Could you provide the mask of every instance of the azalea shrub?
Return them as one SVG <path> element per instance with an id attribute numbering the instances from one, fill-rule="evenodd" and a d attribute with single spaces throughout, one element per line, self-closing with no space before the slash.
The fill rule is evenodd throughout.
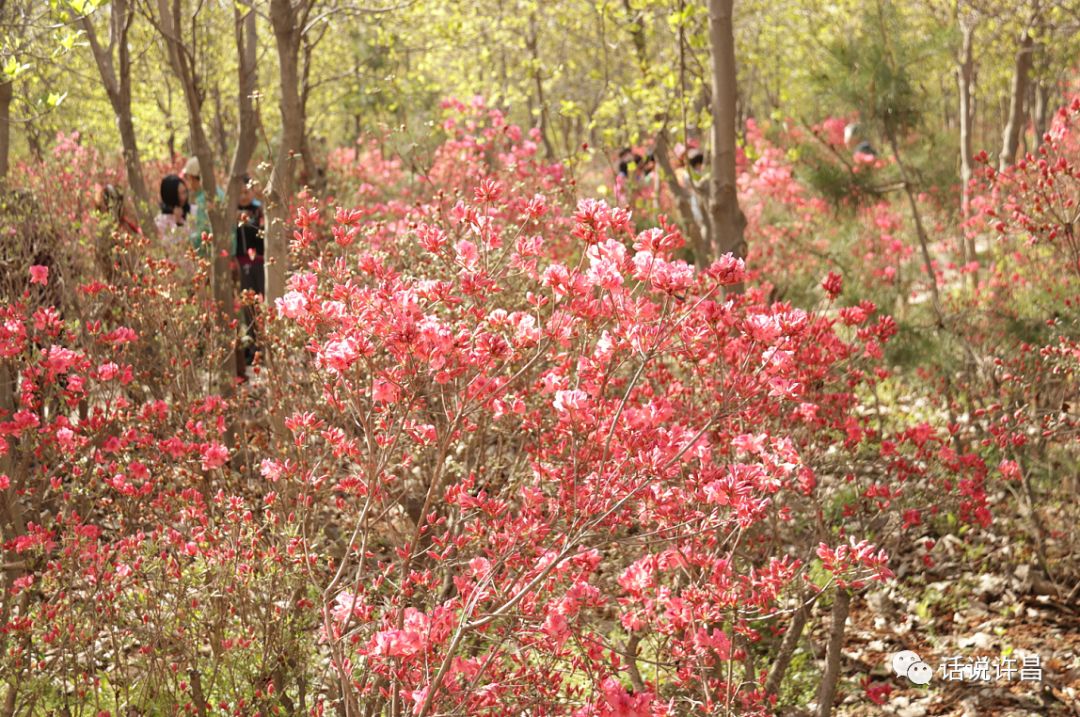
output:
<path id="1" fill-rule="evenodd" d="M 1078 431 L 1076 374 L 1080 366 L 1080 247 L 1075 236 L 1080 187 L 1076 174 L 1080 158 L 1080 99 L 1058 110 L 1040 146 L 1003 171 L 989 165 L 987 154 L 979 154 L 980 171 L 971 187 L 973 213 L 964 229 L 983 248 L 990 260 L 972 274 L 971 288 L 953 295 L 949 308 L 964 320 L 956 322 L 956 332 L 963 341 L 963 355 L 958 361 L 964 396 L 955 403 L 954 413 L 970 418 L 962 431 L 973 444 L 980 444 L 999 464 L 1000 474 L 1032 516 L 1035 550 L 1043 570 L 1052 575 L 1075 548 L 1075 538 L 1062 528 L 1075 520 L 1075 486 L 1060 476 L 1076 460 Z"/>
<path id="2" fill-rule="evenodd" d="M 665 220 L 640 231 L 628 210 L 578 196 L 562 167 L 539 159 L 535 137 L 477 102 L 448 104 L 447 141 L 416 176 L 368 151 L 332 160 L 331 183 L 350 171 L 371 172 L 353 205 L 326 200 L 297 202 L 288 291 L 260 315 L 260 359 L 239 391 L 226 384 L 233 339 L 208 308 L 207 265 L 161 256 L 138 234 L 112 233 L 104 262 L 66 283 L 80 302 L 77 314 L 58 311 L 48 291 L 57 274 L 37 262 L 12 275 L 0 309 L 0 477 L 5 565 L 0 660 L 7 714 L 63 709 L 72 714 L 529 714 L 620 716 L 770 712 L 778 703 L 795 643 L 782 638 L 893 573 L 894 555 L 941 535 L 955 520 L 988 525 L 987 485 L 1000 473 L 947 427 L 880 412 L 876 399 L 891 378 L 883 356 L 897 324 L 872 302 L 849 300 L 841 275 L 824 270 L 814 283 L 814 306 L 770 300 L 765 285 L 730 291 L 749 280 L 743 261 L 727 256 L 700 270 L 677 258 L 685 238 Z"/>
<path id="3" fill-rule="evenodd" d="M 304 530 L 303 551 L 320 559 L 314 586 L 325 598 L 322 629 L 345 702 L 358 710 L 390 704 L 415 713 L 676 714 L 694 710 L 760 712 L 776 699 L 764 686 L 787 608 L 888 577 L 888 556 L 866 537 L 897 542 L 955 499 L 964 520 L 987 522 L 984 464 L 946 449 L 947 436 L 921 424 L 884 437 L 857 408 L 883 372 L 880 352 L 896 326 L 869 304 L 814 313 L 765 301 L 761 290 L 730 296 L 724 288 L 746 279 L 743 263 L 728 256 L 700 272 L 674 257 L 684 238 L 670 225 L 635 232 L 628 211 L 585 199 L 564 216 L 544 194 L 531 194 L 553 170 L 520 161 L 519 134 L 491 113 L 491 126 L 467 127 L 483 139 L 454 139 L 456 194 L 438 193 L 399 216 L 387 205 L 376 226 L 398 228 L 393 243 L 352 241 L 362 228 L 359 214 L 339 210 L 328 227 L 318 211 L 300 211 L 294 250 L 308 265 L 294 274 L 271 325 L 279 346 L 302 341 L 306 350 L 280 369 L 316 380 L 285 422 L 291 447 L 284 456 L 262 462 L 262 474 L 292 499 L 275 503 L 294 521 L 333 530 Z M 835 299 L 842 291 L 840 276 L 830 275 L 821 291 Z M 874 460 L 882 459 L 896 481 L 881 481 Z"/>

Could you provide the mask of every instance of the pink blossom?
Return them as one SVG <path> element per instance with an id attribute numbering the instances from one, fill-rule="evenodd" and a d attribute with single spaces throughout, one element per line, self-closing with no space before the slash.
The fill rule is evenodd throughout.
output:
<path id="1" fill-rule="evenodd" d="M 651 717 L 652 693 L 647 691 L 633 694 L 629 693 L 615 677 L 608 677 L 601 684 L 601 689 L 606 709 L 603 714 L 609 717 Z"/>
<path id="2" fill-rule="evenodd" d="M 544 633 L 555 640 L 561 645 L 567 638 L 570 634 L 569 624 L 565 616 L 557 612 L 552 612 L 547 615 L 541 628 Z"/>
<path id="3" fill-rule="evenodd" d="M 400 389 L 393 382 L 380 378 L 376 378 L 373 383 L 372 397 L 375 402 L 382 403 L 394 403 L 400 398 Z"/>
<path id="4" fill-rule="evenodd" d="M 201 466 L 203 470 L 211 470 L 222 467 L 229 459 L 229 453 L 227 448 L 222 444 L 218 442 L 212 442 L 203 445 L 201 449 Z"/>
<path id="5" fill-rule="evenodd" d="M 75 445 L 75 434 L 69 427 L 62 427 L 56 431 L 57 442 L 64 450 L 71 450 Z"/>
<path id="6" fill-rule="evenodd" d="M 388 629 L 376 633 L 374 640 L 373 652 L 379 655 L 395 657 L 407 657 L 421 651 L 424 647 L 424 639 L 414 631 L 408 630 Z"/>
<path id="7" fill-rule="evenodd" d="M 478 261 L 479 255 L 477 246 L 473 242 L 466 240 L 460 240 L 454 246 L 457 262 L 468 269 L 474 269 Z"/>
<path id="8" fill-rule="evenodd" d="M 343 373 L 348 370 L 359 357 L 358 342 L 350 336 L 343 339 L 331 340 L 323 346 L 318 358 L 321 365 L 336 373 Z"/>
<path id="9" fill-rule="evenodd" d="M 571 390 L 562 390 L 556 391 L 555 397 L 553 403 L 555 410 L 561 413 L 571 413 L 577 411 L 581 411 L 587 408 L 589 403 L 588 396 L 584 391 L 577 389 Z"/>
<path id="10" fill-rule="evenodd" d="M 297 291 L 290 291 L 282 297 L 276 300 L 277 309 L 285 316 L 291 319 L 301 318 L 307 315 L 307 300 L 304 295 Z"/>
<path id="11" fill-rule="evenodd" d="M 834 300 L 842 291 L 842 276 L 830 271 L 825 280 L 823 281 L 822 286 L 829 298 Z"/>
<path id="12" fill-rule="evenodd" d="M 278 461 L 264 457 L 260 464 L 260 472 L 262 476 L 272 483 L 276 482 L 281 479 L 285 471 L 285 467 Z"/>
<path id="13" fill-rule="evenodd" d="M 39 265 L 34 265 L 30 267 L 30 282 L 33 284 L 47 285 L 49 277 L 49 269 L 47 266 Z"/>

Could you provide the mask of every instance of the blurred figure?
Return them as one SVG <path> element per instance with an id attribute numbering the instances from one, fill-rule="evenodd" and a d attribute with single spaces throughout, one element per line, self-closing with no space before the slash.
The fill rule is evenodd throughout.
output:
<path id="1" fill-rule="evenodd" d="M 160 195 L 161 199 L 160 212 L 155 219 L 155 225 L 162 240 L 167 246 L 174 247 L 179 246 L 186 242 L 188 234 L 186 224 L 190 211 L 186 184 L 178 175 L 170 174 L 162 179 L 160 187 Z"/>
<path id="2" fill-rule="evenodd" d="M 688 165 L 691 171 L 695 175 L 700 175 L 704 167 L 704 155 L 700 150 L 695 148 L 690 150 L 688 157 Z"/>
<path id="3" fill-rule="evenodd" d="M 242 289 L 250 289 L 261 295 L 265 292 L 264 260 L 265 248 L 265 214 L 263 204 L 256 198 L 249 175 L 245 174 L 242 178 L 244 184 L 238 199 L 237 216 L 236 247 L 234 254 L 241 269 L 241 277 L 240 281 Z"/>
<path id="4" fill-rule="evenodd" d="M 112 184 L 96 185 L 94 205 L 96 210 L 108 216 L 116 223 L 117 227 L 133 234 L 140 234 L 139 225 L 127 215 L 125 198 L 123 190 Z"/>
<path id="5" fill-rule="evenodd" d="M 678 163 L 675 169 L 676 180 L 678 184 L 688 190 L 690 205 L 694 220 L 701 226 L 705 225 L 705 216 L 698 188 L 702 185 L 702 171 L 704 167 L 704 156 L 698 147 L 683 148 L 681 153 L 677 150 Z"/>
<path id="6" fill-rule="evenodd" d="M 877 157 L 876 151 L 863 133 L 860 124 L 852 122 L 848 124 L 844 130 L 844 138 L 845 144 L 852 154 L 856 161 L 861 161 L 865 163 L 872 163 Z"/>
<path id="7" fill-rule="evenodd" d="M 241 291 L 250 290 L 262 297 L 265 293 L 265 215 L 262 203 L 256 198 L 249 175 L 245 174 L 237 208 L 237 224 L 234 255 L 238 264 Z M 247 326 L 244 354 L 246 366 L 252 364 L 257 350 L 253 311 L 245 306 L 245 322 Z"/>
<path id="8" fill-rule="evenodd" d="M 640 166 L 643 178 L 650 178 L 656 169 L 656 162 L 654 154 L 651 152 L 646 155 Z"/>
<path id="9" fill-rule="evenodd" d="M 615 198 L 618 205 L 626 207 L 630 203 L 639 179 L 644 157 L 633 149 L 625 146 L 618 155 L 619 160 L 614 185 Z"/>
<path id="10" fill-rule="evenodd" d="M 639 153 L 635 152 L 632 148 L 626 147 L 621 150 L 619 156 L 618 175 L 623 178 L 628 178 L 635 173 L 637 169 L 641 167 L 644 159 Z"/>
<path id="11" fill-rule="evenodd" d="M 199 161 L 196 156 L 192 156 L 185 165 L 183 175 L 190 191 L 191 215 L 188 223 L 189 227 L 189 241 L 199 255 L 208 259 L 212 257 L 212 241 L 203 242 L 203 235 L 209 236 L 213 233 L 209 215 L 209 207 L 205 190 L 202 184 L 201 170 Z M 219 185 L 216 193 L 218 202 L 225 201 L 225 193 Z M 235 254 L 235 244 L 231 253 Z"/>

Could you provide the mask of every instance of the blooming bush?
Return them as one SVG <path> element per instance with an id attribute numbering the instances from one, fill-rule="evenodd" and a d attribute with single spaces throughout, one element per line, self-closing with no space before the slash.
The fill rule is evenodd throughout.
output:
<path id="1" fill-rule="evenodd" d="M 289 290 L 264 316 L 262 378 L 227 399 L 215 389 L 233 339 L 215 329 L 200 271 L 192 279 L 136 236 L 114 236 L 105 261 L 78 284 L 79 314 L 64 315 L 50 303 L 53 269 L 25 267 L 0 305 L 0 463 L 5 581 L 0 611 L 4 692 L 19 705 L 65 706 L 77 714 L 177 713 L 216 714 L 324 713 L 632 715 L 766 713 L 777 698 L 773 669 L 796 614 L 891 577 L 889 551 L 911 546 L 945 513 L 985 525 L 987 465 L 943 429 L 867 410 L 887 373 L 881 354 L 897 325 L 867 300 L 844 306 L 842 277 L 826 275 L 817 311 L 768 300 L 763 288 L 727 292 L 748 278 L 742 262 L 728 256 L 699 271 L 677 258 L 684 238 L 666 222 L 639 232 L 629 212 L 588 198 L 573 202 L 559 167 L 538 160 L 534 139 L 487 108 L 452 104 L 448 139 L 423 175 L 410 179 L 388 163 L 375 174 L 409 187 L 407 203 L 372 184 L 353 207 L 311 203 L 296 209 Z M 765 161 L 759 168 L 779 187 L 790 175 Z"/>
<path id="2" fill-rule="evenodd" d="M 768 664 L 775 655 L 778 608 L 839 589 L 854 590 L 889 575 L 885 553 L 865 540 L 921 524 L 931 490 L 944 510 L 954 494 L 964 518 L 986 520 L 981 463 L 943 451 L 945 438 L 929 427 L 907 430 L 887 441 L 854 411 L 879 374 L 875 364 L 895 326 L 867 304 L 818 315 L 764 300 L 760 291 L 729 297 L 724 287 L 745 279 L 743 264 L 727 256 L 700 273 L 674 257 L 684 240 L 668 226 L 635 232 L 626 211 L 585 199 L 567 216 L 553 210 L 559 200 L 532 193 L 551 173 L 538 164 L 522 175 L 517 133 L 497 118 L 475 138 L 452 141 L 459 199 L 449 208 L 442 192 L 400 214 L 389 205 L 371 218 L 402 233 L 366 245 L 325 241 L 358 227 L 355 215 L 340 210 L 329 227 L 317 212 L 301 211 L 294 249 L 308 264 L 294 275 L 270 328 L 281 346 L 303 341 L 307 357 L 281 367 L 291 388 L 309 379 L 307 396 L 290 395 L 289 450 L 262 463 L 262 473 L 287 500 L 275 503 L 297 523 L 335 525 L 334 532 L 306 532 L 297 549 L 320 559 L 312 577 L 325 600 L 321 633 L 341 681 L 342 699 L 355 707 L 392 703 L 418 713 L 678 714 L 727 706 L 749 714 L 766 708 L 765 673 L 744 665 Z M 888 486 L 864 464 L 881 456 L 900 482 Z M 511 144 L 502 153 L 489 150 L 493 137 Z M 838 276 L 825 287 L 833 297 L 841 290 Z M 820 531 L 821 503 L 832 506 Z"/>

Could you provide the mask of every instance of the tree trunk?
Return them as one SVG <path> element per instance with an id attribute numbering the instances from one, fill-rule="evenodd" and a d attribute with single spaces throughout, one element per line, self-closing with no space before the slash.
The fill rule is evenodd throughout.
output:
<path id="1" fill-rule="evenodd" d="M 13 97 L 13 86 L 10 81 L 0 82 L 0 180 L 4 179 L 9 171 L 10 151 L 10 109 Z"/>
<path id="2" fill-rule="evenodd" d="M 957 76 L 959 93 L 959 121 L 962 191 L 962 217 L 966 220 L 970 218 L 971 191 L 970 185 L 973 175 L 973 142 L 972 131 L 974 116 L 972 98 L 972 89 L 974 77 L 973 44 L 974 26 L 967 22 L 961 21 L 962 44 Z M 968 263 L 976 259 L 974 241 L 970 231 L 965 228 L 960 252 Z"/>
<path id="3" fill-rule="evenodd" d="M 8 174 L 10 162 L 10 113 L 13 96 L 13 86 L 10 79 L 0 80 L 0 183 L 4 180 Z M 0 19 L 6 18 L 4 11 L 6 4 L 6 0 L 0 0 Z M 15 691 L 13 686 L 9 695 L 12 700 Z"/>
<path id="4" fill-rule="evenodd" d="M 247 19 L 243 21 L 239 1 L 234 6 L 235 29 L 238 52 L 240 121 L 241 125 L 236 153 L 228 182 L 228 197 L 223 205 L 218 199 L 215 161 L 202 118 L 203 88 L 199 87 L 195 69 L 190 63 L 191 57 L 180 35 L 184 22 L 180 1 L 158 0 L 161 33 L 166 43 L 170 63 L 184 91 L 193 153 L 199 159 L 214 240 L 214 270 L 212 280 L 214 301 L 217 307 L 217 327 L 233 350 L 218 373 L 218 391 L 227 399 L 234 395 L 236 358 L 234 293 L 230 265 L 230 252 L 235 226 L 233 218 L 241 183 L 236 167 L 243 173 L 254 150 L 256 140 L 252 94 L 255 89 L 255 34 L 254 11 L 248 10 Z M 230 446 L 235 442 L 231 427 L 225 439 Z M 246 33 L 250 39 L 246 45 L 243 39 Z"/>
<path id="5" fill-rule="evenodd" d="M 221 164 L 225 164 L 228 160 L 228 149 L 229 139 L 225 124 L 225 115 L 222 105 L 220 87 L 215 83 L 211 93 L 214 105 L 213 124 L 213 132 L 216 152 Z"/>
<path id="6" fill-rule="evenodd" d="M 128 0 L 113 0 L 110 11 L 109 43 L 107 47 L 101 46 L 91 16 L 82 16 L 81 22 L 101 77 L 108 98 L 116 116 L 117 127 L 121 140 L 127 180 L 139 224 L 146 236 L 153 236 L 155 230 L 152 218 L 151 199 L 143 174 L 137 140 L 131 114 L 131 61 L 128 43 L 128 35 L 135 12 Z M 117 53 L 118 64 L 114 64 L 114 49 Z"/>
<path id="7" fill-rule="evenodd" d="M 841 652 L 844 640 L 846 625 L 850 609 L 851 593 L 846 589 L 841 588 L 837 590 L 832 610 L 830 632 L 826 650 L 826 665 L 818 695 L 816 717 L 830 717 L 840 673 L 841 661 Z"/>
<path id="8" fill-rule="evenodd" d="M 151 219 L 153 203 L 145 181 L 131 113 L 132 96 L 131 83 L 131 60 L 128 39 L 129 31 L 135 15 L 135 11 L 129 0 L 114 0 L 112 4 L 112 37 L 117 37 L 119 68 L 118 85 L 121 110 L 117 110 L 118 126 L 121 137 L 128 182 L 136 205 L 142 204 L 142 208 L 136 207 L 136 214 L 145 233 L 152 231 L 153 223 Z"/>
<path id="9" fill-rule="evenodd" d="M 279 61 L 280 91 L 280 109 L 282 125 L 282 136 L 267 189 L 269 200 L 269 224 L 267 228 L 267 304 L 284 295 L 289 256 L 289 208 L 293 193 L 296 160 L 303 150 L 304 136 L 304 119 L 299 86 L 299 53 L 302 29 L 299 25 L 290 0 L 271 0 L 270 17 L 275 35 Z"/>
<path id="10" fill-rule="evenodd" d="M 795 650 L 803 633 L 807 619 L 807 609 L 805 604 L 800 604 L 793 613 L 791 622 L 782 640 L 776 657 L 768 673 L 764 687 L 765 695 L 770 696 L 777 694 L 792 660 Z"/>
<path id="11" fill-rule="evenodd" d="M 736 180 L 736 106 L 737 94 L 735 52 L 733 32 L 733 0 L 709 0 L 709 32 L 711 48 L 712 92 L 711 102 L 712 118 L 712 150 L 709 207 L 711 218 L 713 251 L 717 257 L 730 253 L 740 258 L 746 258 L 746 246 L 744 235 L 746 220 L 738 204 Z"/>
<path id="12" fill-rule="evenodd" d="M 156 228 L 152 219 L 154 204 L 151 200 L 142 170 L 142 166 L 130 110 L 124 114 L 117 113 L 117 122 L 123 149 L 123 154 L 128 184 L 139 224 L 146 236 L 152 237 Z"/>
<path id="13" fill-rule="evenodd" d="M 320 38 L 316 37 L 313 41 L 307 34 L 301 36 L 303 62 L 302 64 L 300 100 L 300 108 L 302 135 L 300 148 L 305 184 L 319 194 L 325 191 L 326 178 L 317 161 L 311 145 L 311 138 L 307 130 L 306 119 L 308 115 L 307 110 L 312 88 L 310 77 L 313 53 Z M 361 117 L 358 113 L 356 117 L 356 138 L 360 137 Z"/>
<path id="14" fill-rule="evenodd" d="M 623 0 L 623 6 L 631 24 L 630 29 L 631 38 L 634 46 L 635 54 L 639 67 L 643 74 L 647 73 L 648 61 L 646 40 L 644 24 L 644 11 L 634 9 L 629 0 Z"/>
<path id="15" fill-rule="evenodd" d="M 657 134 L 655 150 L 656 160 L 670 190 L 675 198 L 682 219 L 682 223 L 686 230 L 694 256 L 694 263 L 699 267 L 706 267 L 710 262 L 711 256 L 707 244 L 707 228 L 701 225 L 693 210 L 694 187 L 680 185 L 670 159 L 670 151 L 667 130 L 663 129 Z M 687 182 L 693 182 L 692 177 Z"/>
<path id="16" fill-rule="evenodd" d="M 896 135 L 890 132 L 887 136 L 892 151 L 894 160 L 899 171 L 904 191 L 909 203 L 916 229 L 916 233 L 925 268 L 929 281 L 930 297 L 939 328 L 944 328 L 944 318 L 933 260 L 929 250 L 930 239 L 923 223 L 915 191 L 905 164 L 901 157 L 899 146 Z"/>
<path id="17" fill-rule="evenodd" d="M 1033 122 L 1036 136 L 1035 141 L 1036 147 L 1040 146 L 1044 140 L 1044 136 L 1048 128 L 1048 122 L 1050 107 L 1050 91 L 1045 82 L 1039 81 L 1035 88 L 1035 98 L 1033 114 Z"/>
<path id="18" fill-rule="evenodd" d="M 538 125 L 547 158 L 552 161 L 555 157 L 555 151 L 549 136 L 549 128 L 547 103 L 545 97 L 538 45 L 538 28 L 537 15 L 535 11 L 530 15 L 529 26 L 529 34 L 526 40 L 526 44 L 532 63 L 532 71 L 538 107 Z"/>
<path id="19" fill-rule="evenodd" d="M 243 184 L 242 175 L 246 173 L 257 144 L 258 117 L 254 97 L 258 90 L 257 69 L 257 32 L 256 13 L 249 1 L 245 3 L 238 2 L 234 4 L 235 33 L 238 61 L 238 91 L 239 121 L 237 143 L 233 155 L 229 189 L 231 202 L 230 207 L 235 206 Z"/>
<path id="20" fill-rule="evenodd" d="M 254 102 L 254 96 L 257 91 L 257 56 L 256 13 L 249 3 L 244 5 L 237 1 L 234 6 L 235 37 L 238 61 L 238 73 L 237 96 L 239 109 L 237 138 L 227 182 L 226 205 L 220 208 L 211 219 L 217 236 L 219 221 L 222 227 L 220 236 L 215 243 L 219 255 L 218 261 L 224 274 L 228 276 L 229 251 L 235 229 L 233 217 L 239 202 L 239 195 L 244 185 L 243 175 L 248 171 L 248 166 L 256 148 L 258 117 Z M 209 153 L 209 146 L 204 132 L 201 139 L 205 150 Z M 228 294 L 231 301 L 231 275 L 228 279 Z"/>
<path id="21" fill-rule="evenodd" d="M 1016 55 L 1012 81 L 1007 122 L 1003 132 L 1002 149 L 999 158 L 999 171 L 1003 171 L 1014 163 L 1026 121 L 1026 115 L 1024 111 L 1024 102 L 1027 92 L 1030 71 L 1032 66 L 1033 42 L 1031 35 L 1025 32 Z"/>

